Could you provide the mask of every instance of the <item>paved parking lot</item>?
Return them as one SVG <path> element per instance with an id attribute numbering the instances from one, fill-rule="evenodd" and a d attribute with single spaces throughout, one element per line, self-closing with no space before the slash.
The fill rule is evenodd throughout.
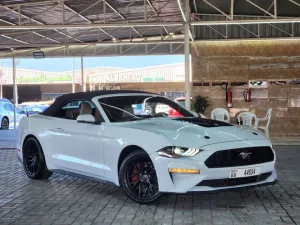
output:
<path id="1" fill-rule="evenodd" d="M 17 134 L 16 130 L 0 130 L 0 149 L 3 149 L 16 148 L 16 141 L 17 137 L 16 132 Z"/>
<path id="2" fill-rule="evenodd" d="M 21 225 L 32 224 L 144 224 L 148 225 L 167 224 L 205 225 L 212 224 L 236 224 L 245 225 L 251 224 L 255 225 L 266 224 L 300 224 L 300 148 L 296 146 L 284 147 L 277 147 L 278 161 L 277 166 L 279 178 L 279 183 L 273 186 L 263 187 L 239 191 L 230 191 L 211 194 L 165 195 L 159 204 L 145 205 L 140 205 L 128 199 L 120 188 L 111 185 L 54 174 L 49 180 L 43 181 L 30 180 L 24 173 L 21 165 L 16 158 L 16 152 L 12 150 L 0 150 L 0 224 L 16 224 Z"/>

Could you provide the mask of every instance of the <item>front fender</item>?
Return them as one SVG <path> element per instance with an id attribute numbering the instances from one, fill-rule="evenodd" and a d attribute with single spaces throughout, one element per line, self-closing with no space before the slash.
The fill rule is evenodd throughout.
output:
<path id="1" fill-rule="evenodd" d="M 104 154 L 104 161 L 107 168 L 105 172 L 105 177 L 110 181 L 119 186 L 118 165 L 118 161 L 121 154 L 122 150 L 129 146 L 135 145 L 143 149 L 150 155 L 154 152 L 162 148 L 171 144 L 164 136 L 160 135 L 147 131 L 143 131 L 135 129 L 129 128 L 120 127 L 109 125 L 104 129 L 103 144 Z"/>

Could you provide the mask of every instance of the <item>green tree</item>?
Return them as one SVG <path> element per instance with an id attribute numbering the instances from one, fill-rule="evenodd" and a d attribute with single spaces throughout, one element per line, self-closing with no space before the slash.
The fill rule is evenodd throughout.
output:
<path id="1" fill-rule="evenodd" d="M 199 114 L 199 113 L 203 114 L 208 106 L 211 105 L 208 102 L 207 97 L 203 97 L 199 95 L 197 95 L 197 97 L 196 95 L 192 101 L 192 105 L 191 103 L 192 109 L 192 110 Z"/>

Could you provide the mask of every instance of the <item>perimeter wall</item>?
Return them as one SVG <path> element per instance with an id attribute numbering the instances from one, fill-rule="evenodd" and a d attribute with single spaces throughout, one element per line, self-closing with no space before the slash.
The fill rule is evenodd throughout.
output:
<path id="1" fill-rule="evenodd" d="M 192 89 L 192 96 L 199 95 L 208 97 L 211 105 L 206 111 L 205 115 L 209 116 L 212 109 L 219 107 L 226 108 L 225 91 L 216 83 L 220 82 L 227 82 L 238 86 L 232 86 L 233 94 L 233 108 L 229 109 L 231 116 L 234 117 L 238 111 L 249 111 L 253 112 L 259 117 L 264 117 L 268 109 L 272 107 L 273 111 L 270 129 L 271 136 L 284 135 L 300 135 L 300 85 L 290 85 L 290 81 L 300 79 L 300 41 L 244 41 L 204 42 L 191 45 L 192 57 L 192 74 L 193 78 Z M 247 86 L 248 81 L 268 81 L 267 87 L 259 87 L 251 88 L 252 94 L 252 102 L 245 102 L 243 93 Z M 284 85 L 275 84 L 274 82 L 279 82 Z M 233 122 L 236 119 L 232 118 Z"/>

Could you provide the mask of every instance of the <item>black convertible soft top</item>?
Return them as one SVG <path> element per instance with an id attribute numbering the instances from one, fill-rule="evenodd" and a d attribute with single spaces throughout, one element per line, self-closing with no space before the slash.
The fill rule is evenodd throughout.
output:
<path id="1" fill-rule="evenodd" d="M 69 102 L 73 100 L 84 100 L 91 101 L 91 99 L 97 96 L 107 95 L 112 94 L 127 94 L 131 93 L 136 94 L 136 93 L 147 94 L 155 94 L 153 93 L 146 92 L 140 91 L 120 90 L 100 90 L 98 91 L 81 92 L 66 94 L 61 96 L 55 99 L 54 103 L 51 105 L 42 113 L 40 114 L 47 116 L 54 116 L 58 109 L 62 107 Z"/>

